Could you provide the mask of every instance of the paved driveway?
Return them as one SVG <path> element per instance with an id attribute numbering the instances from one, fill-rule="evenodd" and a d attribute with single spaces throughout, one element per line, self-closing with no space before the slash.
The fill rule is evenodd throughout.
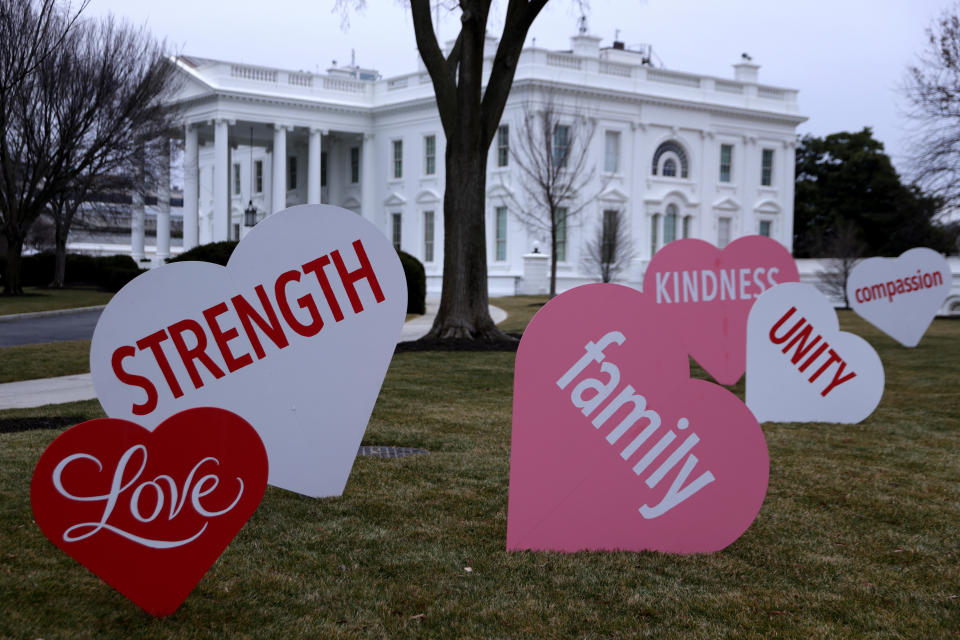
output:
<path id="1" fill-rule="evenodd" d="M 28 317 L 0 321 L 0 346 L 10 346 L 28 344 L 87 339 L 91 338 L 102 309 L 88 310 L 47 315 L 32 315 Z"/>

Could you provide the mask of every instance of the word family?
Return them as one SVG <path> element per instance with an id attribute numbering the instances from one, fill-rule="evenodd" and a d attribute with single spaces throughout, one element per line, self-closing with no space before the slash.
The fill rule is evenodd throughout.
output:
<path id="1" fill-rule="evenodd" d="M 811 338 L 814 328 L 804 317 L 800 317 L 791 328 L 779 335 L 777 333 L 784 324 L 796 311 L 796 307 L 791 307 L 770 329 L 769 338 L 772 343 L 778 345 L 786 343 L 781 352 L 787 354 L 790 349 L 794 349 L 793 354 L 789 356 L 791 363 L 797 366 L 799 372 L 805 373 L 815 361 L 824 356 L 819 367 L 815 369 L 808 379 L 809 383 L 814 384 L 833 364 L 837 365 L 832 378 L 824 378 L 826 384 L 820 392 L 821 396 L 825 397 L 840 385 L 854 378 L 857 374 L 852 371 L 844 375 L 847 364 L 844 360 L 819 334 Z"/>
<path id="2" fill-rule="evenodd" d="M 356 285 L 365 280 L 377 304 L 386 299 L 360 239 L 351 243 L 360 267 L 351 272 L 340 253 L 336 250 L 278 275 L 268 289 L 261 283 L 252 288 L 256 302 L 243 295 L 237 295 L 212 305 L 200 312 L 201 319 L 187 317 L 137 340 L 134 345 L 123 345 L 114 350 L 111 359 L 112 369 L 118 380 L 126 385 L 142 388 L 147 396 L 142 403 L 132 405 L 133 415 L 149 415 L 158 405 L 158 390 L 165 386 L 174 398 L 184 396 L 184 389 L 170 361 L 181 363 L 195 390 L 205 385 L 203 370 L 208 378 L 219 379 L 268 356 L 261 335 L 279 351 L 290 344 L 290 334 L 311 338 L 324 328 L 324 315 L 338 323 L 346 318 L 334 287 L 347 296 L 354 315 L 365 311 Z M 146 369 L 153 369 L 153 378 L 142 374 Z M 326 308 L 323 314 L 318 300 L 321 296 Z M 334 274 L 326 272 L 332 263 Z M 131 359 L 136 367 L 125 365 Z M 296 309 L 290 302 L 295 295 Z"/>
<path id="3" fill-rule="evenodd" d="M 620 369 L 613 363 L 605 360 L 604 350 L 612 344 L 622 345 L 626 339 L 623 333 L 613 330 L 595 342 L 588 342 L 585 347 L 585 354 L 555 382 L 560 389 L 566 389 L 592 363 L 601 363 L 600 372 L 608 377 L 605 382 L 595 378 L 582 378 L 569 395 L 572 403 L 587 418 L 597 412 L 590 424 L 599 431 L 622 407 L 630 410 L 616 427 L 606 435 L 607 442 L 614 446 L 643 418 L 648 425 L 622 448 L 619 456 L 626 462 L 661 428 L 661 417 L 656 410 L 648 408 L 646 398 L 628 384 L 599 412 L 600 407 L 613 393 L 620 382 Z M 654 506 L 644 504 L 638 509 L 644 519 L 656 518 L 688 499 L 716 479 L 709 469 L 684 487 L 684 484 L 698 463 L 698 459 L 691 451 L 701 439 L 693 431 L 654 469 L 653 465 L 677 438 L 677 433 L 668 429 L 657 442 L 647 449 L 631 469 L 639 477 L 652 470 L 643 481 L 651 490 L 687 456 L 681 468 L 662 500 Z M 680 417 L 676 426 L 679 432 L 689 428 L 689 420 Z"/>
<path id="4" fill-rule="evenodd" d="M 756 267 L 750 268 L 710 270 L 710 269 L 663 272 L 656 272 L 656 303 L 685 303 L 708 302 L 716 300 L 751 300 L 759 296 L 768 288 L 779 284 L 773 277 L 780 272 L 777 267 Z"/>
<path id="5" fill-rule="evenodd" d="M 864 303 L 883 299 L 885 296 L 891 303 L 896 295 L 912 292 L 943 285 L 943 274 L 939 271 L 924 273 L 918 268 L 916 275 L 901 278 L 856 289 L 854 294 L 857 302 Z"/>
<path id="6" fill-rule="evenodd" d="M 146 446 L 139 444 L 131 447 L 122 454 L 111 477 L 109 491 L 100 495 L 74 495 L 63 483 L 63 475 L 67 467 L 85 460 L 103 471 L 103 463 L 96 457 L 86 453 L 78 453 L 67 456 L 58 463 L 53 472 L 52 481 L 58 493 L 69 500 L 81 502 L 103 502 L 103 511 L 98 520 L 74 524 L 65 530 L 62 536 L 64 542 L 74 542 L 86 539 L 104 530 L 111 532 L 135 543 L 154 549 L 168 549 L 186 545 L 200 537 L 208 527 L 206 521 L 193 535 L 177 540 L 162 540 L 147 538 L 109 523 L 123 493 L 129 493 L 128 509 L 134 520 L 145 526 L 158 518 L 167 506 L 167 521 L 174 520 L 182 511 L 189 495 L 191 507 L 197 516 L 207 519 L 228 514 L 238 503 L 244 491 L 244 481 L 238 476 L 239 489 L 232 502 L 223 508 L 210 510 L 201 503 L 201 499 L 214 492 L 221 482 L 217 475 L 208 473 L 195 480 L 196 474 L 203 465 L 219 465 L 219 461 L 212 457 L 204 457 L 190 471 L 180 488 L 171 476 L 163 474 L 142 482 L 128 492 L 141 477 L 148 463 L 148 452 Z M 139 468 L 127 479 L 128 466 L 135 457 L 139 459 Z M 151 505 L 144 514 L 143 502 Z"/>

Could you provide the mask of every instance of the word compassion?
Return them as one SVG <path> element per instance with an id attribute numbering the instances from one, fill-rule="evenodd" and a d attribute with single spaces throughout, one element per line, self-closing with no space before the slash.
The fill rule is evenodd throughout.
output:
<path id="1" fill-rule="evenodd" d="M 159 369 L 167 388 L 174 398 L 184 396 L 184 390 L 172 367 L 163 344 L 169 341 L 195 389 L 205 386 L 200 371 L 201 365 L 215 380 L 249 365 L 266 357 L 261 334 L 279 350 L 289 346 L 288 330 L 307 338 L 317 335 L 325 326 L 317 299 L 308 289 L 317 286 L 335 323 L 344 320 L 345 315 L 337 299 L 334 286 L 345 292 L 355 315 L 365 310 L 357 292 L 357 283 L 365 279 L 378 304 L 385 299 L 375 273 L 360 239 L 352 243 L 359 265 L 358 269 L 349 271 L 339 251 L 335 250 L 279 275 L 268 289 L 261 283 L 252 288 L 259 305 L 240 294 L 202 310 L 202 322 L 188 317 L 143 337 L 133 345 L 123 345 L 114 350 L 110 361 L 115 375 L 124 384 L 143 389 L 146 393 L 145 401 L 132 407 L 134 415 L 148 415 L 157 408 L 159 382 L 131 372 L 125 365 L 126 360 L 145 353 Z M 226 367 L 226 373 L 208 351 L 212 342 Z M 303 294 L 294 300 L 299 310 L 295 312 L 291 304 L 291 289 Z M 231 322 L 226 327 L 221 317 L 229 318 Z M 328 274 L 327 269 L 332 263 L 335 273 Z"/>
<path id="2" fill-rule="evenodd" d="M 129 496 L 127 506 L 129 513 L 138 523 L 148 524 L 160 517 L 166 507 L 166 519 L 171 521 L 178 517 L 186 504 L 188 495 L 193 512 L 205 520 L 228 514 L 238 504 L 244 491 L 244 481 L 238 476 L 239 489 L 231 503 L 221 509 L 211 509 L 201 501 L 215 491 L 220 483 L 220 478 L 211 472 L 195 478 L 201 467 L 221 464 L 215 457 L 204 457 L 194 465 L 180 487 L 172 476 L 162 474 L 137 484 L 147 466 L 148 454 L 146 446 L 139 444 L 128 448 L 119 459 L 112 474 L 108 492 L 97 495 L 76 495 L 63 485 L 63 475 L 67 467 L 84 460 L 92 462 L 101 471 L 104 464 L 95 456 L 85 453 L 78 453 L 67 456 L 56 465 L 52 475 L 53 485 L 59 494 L 71 501 L 103 503 L 103 511 L 99 520 L 76 523 L 62 533 L 63 542 L 76 542 L 90 537 L 104 530 L 111 532 L 135 543 L 154 549 L 168 549 L 186 545 L 200 537 L 208 527 L 207 521 L 192 535 L 178 540 L 161 540 L 148 538 L 114 525 L 110 521 L 121 499 Z M 125 480 L 131 461 L 139 458 L 139 467 Z"/>
<path id="3" fill-rule="evenodd" d="M 750 300 L 760 296 L 766 289 L 779 283 L 773 278 L 780 270 L 776 267 L 765 267 L 746 268 L 733 268 L 716 271 L 707 269 L 664 272 L 656 272 L 656 303 L 685 303 L 708 302 L 715 300 Z"/>
<path id="4" fill-rule="evenodd" d="M 794 349 L 793 354 L 789 356 L 791 363 L 797 366 L 799 372 L 804 373 L 817 360 L 824 356 L 819 367 L 815 369 L 807 381 L 813 385 L 832 365 L 836 364 L 832 379 L 824 378 L 827 383 L 820 392 L 821 396 L 825 397 L 840 385 L 852 379 L 857 375 L 853 370 L 844 375 L 847 364 L 841 356 L 818 334 L 811 339 L 814 330 L 812 325 L 803 317 L 798 318 L 791 328 L 780 334 L 777 333 L 796 311 L 796 307 L 791 307 L 769 330 L 769 340 L 776 345 L 786 343 L 781 352 L 787 354 L 790 349 Z"/>
<path id="5" fill-rule="evenodd" d="M 855 289 L 855 298 L 857 302 L 863 303 L 881 299 L 886 296 L 889 302 L 893 302 L 894 296 L 902 294 L 942 285 L 943 277 L 940 271 L 924 273 L 919 268 L 915 275 Z"/>
<path id="6" fill-rule="evenodd" d="M 606 382 L 593 378 L 584 378 L 573 389 L 570 396 L 572 404 L 588 419 L 612 393 L 620 382 L 620 369 L 613 363 L 605 360 L 604 349 L 612 343 L 622 345 L 626 339 L 623 333 L 613 330 L 595 342 L 588 342 L 585 348 L 586 353 L 555 383 L 563 390 L 592 363 L 601 363 L 600 371 L 607 376 Z M 687 455 L 682 467 L 661 502 L 654 506 L 644 504 L 638 509 L 644 519 L 655 519 L 689 498 L 716 479 L 709 469 L 687 485 L 683 486 L 699 460 L 690 452 L 700 440 L 696 433 L 692 433 L 655 469 L 643 480 L 651 490 Z M 598 430 L 623 407 L 631 406 L 629 412 L 605 438 L 612 446 L 642 418 L 649 424 L 620 451 L 620 457 L 625 461 L 629 460 L 661 426 L 661 417 L 657 411 L 647 408 L 646 397 L 635 392 L 633 385 L 626 384 L 621 390 L 590 422 Z M 636 476 L 642 476 L 678 436 L 669 428 L 649 450 L 631 467 Z M 681 432 L 689 427 L 689 419 L 680 418 L 676 426 Z"/>

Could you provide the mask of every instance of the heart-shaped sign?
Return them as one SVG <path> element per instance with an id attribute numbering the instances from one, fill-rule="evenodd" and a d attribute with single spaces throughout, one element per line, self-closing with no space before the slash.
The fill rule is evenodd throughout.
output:
<path id="1" fill-rule="evenodd" d="M 255 430 L 239 416 L 218 408 L 195 408 L 176 414 L 151 431 L 124 420 L 105 418 L 83 422 L 64 432 L 44 451 L 35 469 L 31 486 L 31 501 L 36 522 L 49 540 L 136 604 L 154 616 L 169 615 L 175 611 L 258 507 L 265 491 L 268 472 L 267 454 Z"/>
<path id="2" fill-rule="evenodd" d="M 644 276 L 643 290 L 654 299 L 673 327 L 674 340 L 716 380 L 722 384 L 735 384 L 745 372 L 747 316 L 756 298 L 769 288 L 779 283 L 800 281 L 795 261 L 783 245 L 768 237 L 755 235 L 738 238 L 721 251 L 706 241 L 695 239 L 682 239 L 669 243 L 655 254 Z"/>
<path id="3" fill-rule="evenodd" d="M 616 284 L 583 285 L 554 298 L 537 313 L 525 331 L 516 358 L 507 537 L 507 550 L 654 550 L 679 553 L 712 552 L 730 545 L 750 526 L 762 504 L 768 483 L 769 461 L 763 430 L 739 398 L 714 383 L 690 379 L 687 354 L 672 343 L 672 328 L 650 296 Z"/>
<path id="4" fill-rule="evenodd" d="M 880 402 L 884 386 L 884 373 L 881 360 L 869 343 L 854 334 L 840 331 L 836 313 L 829 300 L 811 284 L 787 283 L 770 289 L 757 300 L 748 319 L 746 402 L 759 421 L 816 421 L 842 423 L 857 423 L 868 417 Z"/>
<path id="5" fill-rule="evenodd" d="M 341 495 L 396 345 L 406 313 L 406 284 L 398 255 L 388 240 L 372 224 L 350 211 L 325 205 L 303 205 L 274 214 L 255 227 L 236 248 L 226 268 L 202 262 L 177 262 L 149 271 L 130 282 L 111 300 L 98 321 L 91 347 L 91 373 L 100 402 L 109 416 L 134 420 L 150 429 L 172 414 L 194 406 L 218 406 L 237 413 L 253 425 L 262 438 L 270 460 L 270 484 L 314 497 Z"/>
<path id="6" fill-rule="evenodd" d="M 857 314 L 907 347 L 916 346 L 950 293 L 952 277 L 950 267 L 943 255 L 929 248 L 912 248 L 896 258 L 869 258 L 858 263 L 849 274 L 846 290 L 850 306 Z"/>

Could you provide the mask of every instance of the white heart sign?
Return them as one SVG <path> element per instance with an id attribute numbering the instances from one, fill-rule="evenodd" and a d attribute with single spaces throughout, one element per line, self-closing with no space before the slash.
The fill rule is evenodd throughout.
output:
<path id="1" fill-rule="evenodd" d="M 328 205 L 303 205 L 284 210 L 265 219 L 238 244 L 226 268 L 206 262 L 177 262 L 141 274 L 116 294 L 101 315 L 92 340 L 90 362 L 95 389 L 106 414 L 153 429 L 171 415 L 192 407 L 211 406 L 231 410 L 252 424 L 265 444 L 269 461 L 269 484 L 313 497 L 341 495 L 405 320 L 407 297 L 404 274 L 396 250 L 377 228 L 355 213 Z"/>
<path id="2" fill-rule="evenodd" d="M 767 290 L 756 301 L 749 315 L 747 325 L 747 358 L 746 403 L 758 420 L 779 422 L 812 421 L 839 423 L 857 423 L 868 417 L 880 402 L 884 386 L 884 373 L 881 360 L 870 344 L 852 333 L 840 331 L 836 313 L 828 299 L 812 285 L 799 283 L 784 283 Z"/>
<path id="3" fill-rule="evenodd" d="M 847 295 L 851 307 L 857 314 L 907 347 L 916 346 L 950 293 L 951 285 L 951 271 L 945 257 L 932 249 L 920 247 L 908 250 L 896 258 L 869 258 L 858 263 L 850 273 L 847 283 Z"/>

